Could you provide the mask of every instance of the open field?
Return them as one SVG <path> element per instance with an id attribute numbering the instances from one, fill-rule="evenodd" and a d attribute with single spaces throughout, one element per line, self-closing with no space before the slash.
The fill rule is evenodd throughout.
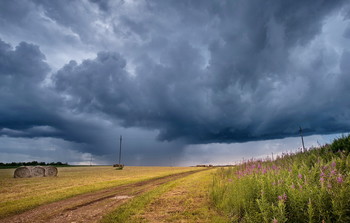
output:
<path id="1" fill-rule="evenodd" d="M 14 169 L 4 169 L 0 170 L 0 192 L 1 196 L 0 205 L 0 218 L 20 213 L 24 211 L 44 204 L 72 197 L 77 195 L 123 185 L 161 177 L 173 174 L 195 170 L 199 170 L 201 168 L 189 167 L 126 167 L 121 171 L 109 166 L 100 166 L 96 167 L 71 167 L 59 168 L 59 172 L 58 177 L 30 178 L 13 178 L 13 173 Z"/>
<path id="2" fill-rule="evenodd" d="M 212 168 L 184 167 L 127 167 L 122 170 L 116 170 L 112 167 L 75 167 L 61 168 L 58 177 L 12 179 L 13 170 L 0 170 L 1 199 L 0 204 L 0 222 L 101 222 L 105 223 L 120 222 L 126 223 L 149 222 L 179 222 L 192 223 L 257 222 L 275 223 L 288 222 L 350 222 L 350 177 L 350 136 L 336 140 L 333 144 L 300 152 L 280 155 L 274 160 L 249 160 L 239 165 L 230 167 Z"/>

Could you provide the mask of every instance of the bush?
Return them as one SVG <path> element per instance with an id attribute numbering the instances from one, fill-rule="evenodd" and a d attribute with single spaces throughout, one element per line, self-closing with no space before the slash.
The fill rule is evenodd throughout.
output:
<path id="1" fill-rule="evenodd" d="M 342 137 L 335 140 L 333 142 L 330 146 L 330 147 L 333 152 L 346 151 L 344 152 L 349 153 L 350 151 L 350 135 L 345 136 L 344 134 Z"/>

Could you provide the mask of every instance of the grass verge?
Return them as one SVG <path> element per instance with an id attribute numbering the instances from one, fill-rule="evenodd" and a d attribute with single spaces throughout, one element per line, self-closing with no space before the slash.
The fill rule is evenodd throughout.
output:
<path id="1" fill-rule="evenodd" d="M 211 192 L 213 201 L 217 207 L 223 211 L 226 215 L 231 217 L 231 222 L 264 222 L 268 223 L 303 222 L 350 222 L 350 155 L 349 150 L 350 136 L 335 140 L 336 146 L 332 145 L 311 149 L 306 152 L 301 152 L 293 154 L 284 154 L 273 161 L 269 160 L 251 160 L 235 167 L 219 169 L 214 179 Z"/>

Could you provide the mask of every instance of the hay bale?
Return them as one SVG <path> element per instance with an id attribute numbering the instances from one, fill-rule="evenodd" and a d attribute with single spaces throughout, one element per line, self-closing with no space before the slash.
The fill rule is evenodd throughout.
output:
<path id="1" fill-rule="evenodd" d="M 44 177 L 45 175 L 45 169 L 43 167 L 39 166 L 28 166 L 27 168 L 30 170 L 32 178 L 33 177 Z"/>
<path id="2" fill-rule="evenodd" d="M 16 168 L 16 170 L 14 172 L 14 178 L 22 178 L 31 177 L 31 173 L 29 169 L 27 167 L 24 166 Z"/>
<path id="3" fill-rule="evenodd" d="M 45 166 L 43 167 L 45 170 L 45 177 L 50 176 L 57 176 L 58 172 L 58 169 L 56 167 L 50 166 Z"/>
<path id="4" fill-rule="evenodd" d="M 18 178 L 35 177 L 53 176 L 57 176 L 58 172 L 57 168 L 52 166 L 43 166 L 45 167 L 39 166 L 22 166 L 24 167 L 19 167 L 15 170 L 14 174 L 14 178 Z"/>

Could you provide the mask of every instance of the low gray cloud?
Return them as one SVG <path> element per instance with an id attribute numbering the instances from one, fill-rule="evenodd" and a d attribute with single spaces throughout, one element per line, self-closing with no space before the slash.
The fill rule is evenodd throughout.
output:
<path id="1" fill-rule="evenodd" d="M 4 26 L 0 34 L 0 100 L 0 134 L 12 137 L 53 137 L 81 144 L 75 150 L 88 151 L 102 156 L 113 150 L 115 134 L 128 128 L 154 131 L 160 141 L 177 141 L 181 144 L 228 143 L 283 138 L 297 135 L 299 126 L 303 127 L 306 135 L 350 132 L 350 104 L 346 99 L 349 95 L 350 78 L 349 69 L 350 50 L 348 2 L 340 0 L 332 1 L 225 1 L 116 1 L 83 1 L 55 2 L 38 0 L 25 2 L 9 1 L 1 2 L 0 24 Z M 176 148 L 170 145 L 168 152 Z M 59 58 L 57 63 L 51 58 Z M 14 48 L 5 42 L 11 42 Z"/>

